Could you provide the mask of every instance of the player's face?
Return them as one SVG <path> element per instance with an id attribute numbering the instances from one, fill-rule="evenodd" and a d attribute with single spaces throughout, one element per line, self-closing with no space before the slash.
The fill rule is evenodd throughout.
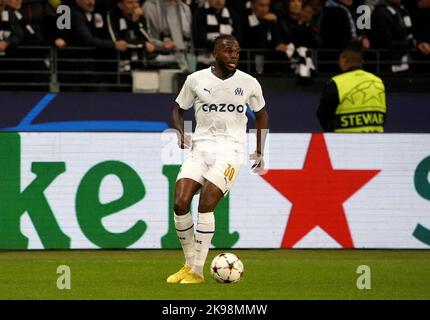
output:
<path id="1" fill-rule="evenodd" d="M 225 70 L 230 72 L 234 72 L 236 70 L 239 59 L 240 49 L 239 45 L 237 41 L 229 40 L 223 40 L 221 44 L 217 48 L 215 52 L 215 58 L 218 65 Z"/>

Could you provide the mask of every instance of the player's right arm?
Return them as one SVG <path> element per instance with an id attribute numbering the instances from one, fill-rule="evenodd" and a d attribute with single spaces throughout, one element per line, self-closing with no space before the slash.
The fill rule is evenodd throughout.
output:
<path id="1" fill-rule="evenodd" d="M 189 148 L 190 146 L 190 136 L 185 134 L 184 129 L 184 114 L 186 110 L 180 108 L 177 102 L 172 111 L 172 127 L 176 130 L 178 137 L 178 144 L 181 149 Z"/>
<path id="2" fill-rule="evenodd" d="M 190 109 L 193 105 L 196 97 L 195 90 L 195 82 L 190 74 L 187 78 L 182 88 L 175 101 L 176 103 L 172 111 L 172 127 L 176 130 L 178 137 L 178 144 L 181 149 L 189 148 L 191 145 L 191 135 L 184 133 L 184 115 L 185 111 Z"/>

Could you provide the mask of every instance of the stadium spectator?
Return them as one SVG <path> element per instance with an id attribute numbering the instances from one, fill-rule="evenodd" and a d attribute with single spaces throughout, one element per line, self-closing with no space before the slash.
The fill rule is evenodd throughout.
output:
<path id="1" fill-rule="evenodd" d="M 290 0 L 284 2 L 284 9 L 283 14 L 280 15 L 279 19 L 279 23 L 282 40 L 286 43 L 292 43 L 297 47 L 302 46 L 310 48 L 316 48 L 322 45 L 322 41 L 318 31 L 318 29 L 314 28 L 314 15 L 318 12 L 312 12 L 312 14 L 308 14 L 308 12 L 303 12 L 303 0 Z"/>
<path id="2" fill-rule="evenodd" d="M 411 9 L 411 16 L 413 28 L 413 32 L 416 38 L 417 42 L 417 49 L 425 56 L 430 56 L 430 4 L 430 0 L 417 0 L 416 4 Z"/>
<path id="3" fill-rule="evenodd" d="M 57 28 L 48 24 L 52 21 L 45 14 L 46 8 L 50 6 L 48 2 L 42 4 L 41 0 L 26 1 L 20 0 L 3 0 L 11 13 L 15 17 L 24 33 L 24 37 L 22 45 L 37 46 L 48 46 L 55 43 L 56 47 L 61 47 L 66 44 L 60 41 L 62 39 L 55 39 L 53 35 L 55 35 Z M 20 60 L 11 61 L 10 65 L 14 70 L 29 71 L 29 74 L 25 75 L 25 81 L 30 82 L 44 81 L 49 82 L 49 76 L 45 73 L 37 71 L 47 71 L 50 67 L 50 54 L 48 50 L 39 48 L 25 48 L 27 49 L 17 50 L 13 57 Z M 23 81 L 24 77 L 18 77 L 17 81 Z M 48 32 L 46 30 L 55 30 Z"/>
<path id="4" fill-rule="evenodd" d="M 252 53 L 251 58 L 255 61 L 257 72 L 259 74 L 263 73 L 265 61 L 278 58 L 280 57 L 274 54 L 276 46 L 281 43 L 281 40 L 279 30 L 277 23 L 278 17 L 272 12 L 270 12 L 270 6 L 271 0 L 252 0 L 250 3 L 250 8 L 245 11 L 245 16 L 243 20 L 243 30 L 244 38 L 242 47 L 252 49 L 272 49 L 274 52 L 260 52 Z"/>
<path id="5" fill-rule="evenodd" d="M 246 15 L 247 8 L 248 9 L 249 9 L 251 5 L 251 0 L 226 0 L 226 7 L 227 7 L 232 11 L 233 11 L 238 15 L 242 16 Z"/>
<path id="6" fill-rule="evenodd" d="M 410 67 L 413 73 L 426 73 L 430 72 L 430 0 L 415 0 L 407 3 L 411 18 L 412 22 L 413 33 L 415 37 L 417 42 L 416 47 L 417 51 L 410 52 L 411 59 L 416 63 Z"/>
<path id="7" fill-rule="evenodd" d="M 362 69 L 363 60 L 361 50 L 357 44 L 357 48 L 349 47 L 342 52 L 339 57 L 339 64 L 342 74 L 333 77 L 326 85 L 321 96 L 319 107 L 317 111 L 317 116 L 324 131 L 329 132 L 384 132 L 386 105 L 385 86 L 380 78 Z"/>
<path id="8" fill-rule="evenodd" d="M 206 52 L 198 55 L 198 61 L 205 65 L 209 65 L 214 61 L 212 55 L 214 38 L 222 34 L 229 35 L 233 35 L 237 38 L 239 43 L 242 43 L 241 19 L 232 11 L 227 8 L 225 4 L 225 0 L 206 0 L 203 7 L 198 8 L 193 18 L 193 31 L 194 43 L 196 48 L 205 48 Z"/>
<path id="9" fill-rule="evenodd" d="M 261 48 L 259 49 L 270 48 L 274 49 L 280 42 L 280 36 L 277 24 L 278 17 L 272 12 L 270 12 L 270 6 L 271 0 L 252 0 L 251 2 L 250 9 L 246 10 L 246 15 L 244 21 L 243 33 L 244 35 L 243 43 L 242 47 L 247 48 Z"/>
<path id="10" fill-rule="evenodd" d="M 131 63 L 138 65 L 142 63 L 144 56 L 151 59 L 155 57 L 151 54 L 156 50 L 155 46 L 151 40 L 151 36 L 146 29 L 147 24 L 139 0 L 118 0 L 116 7 L 107 13 L 107 21 L 110 34 L 112 41 L 116 42 L 121 41 L 126 43 L 126 46 L 129 50 L 121 55 L 120 71 L 130 71 L 132 66 Z"/>
<path id="11" fill-rule="evenodd" d="M 94 11 L 96 0 L 75 0 L 71 5 L 71 21 L 72 29 L 63 32 L 65 36 L 65 40 L 68 45 L 77 46 L 87 46 L 94 47 L 98 49 L 109 50 L 114 50 L 125 51 L 127 48 L 127 43 L 121 40 L 115 41 L 110 40 L 106 31 L 106 24 L 105 20 L 101 14 Z"/>
<path id="12" fill-rule="evenodd" d="M 147 28 L 151 36 L 156 49 L 162 52 L 155 59 L 161 62 L 177 62 L 181 69 L 187 70 L 186 53 L 190 49 L 192 37 L 191 31 L 192 25 L 192 15 L 190 7 L 180 0 L 146 0 L 143 5 L 143 9 L 147 24 Z"/>
<path id="13" fill-rule="evenodd" d="M 43 30 L 43 35 L 47 42 L 51 44 L 54 43 L 56 47 L 61 48 L 65 47 L 67 42 L 63 39 L 63 35 L 62 30 L 57 28 L 57 20 L 59 17 L 56 11 L 59 6 L 63 4 L 61 0 L 49 0 L 47 1 L 41 0 L 34 2 L 31 0 L 23 0 L 23 7 L 22 11 L 24 15 L 26 21 L 31 24 L 36 23 L 41 20 L 40 25 Z M 43 15 L 44 16 L 40 17 L 40 10 L 33 8 L 34 5 L 37 9 L 37 3 L 41 4 L 43 7 Z M 66 3 L 66 0 L 62 1 Z"/>
<path id="14" fill-rule="evenodd" d="M 372 27 L 369 32 L 372 48 L 390 50 L 388 52 L 381 54 L 381 59 L 399 61 L 390 66 L 391 72 L 400 72 L 409 70 L 409 59 L 408 50 L 413 49 L 416 45 L 416 41 L 413 36 L 411 19 L 407 10 L 402 4 L 400 0 L 385 0 L 376 5 L 371 17 Z"/>
<path id="15" fill-rule="evenodd" d="M 282 13 L 284 9 L 284 4 L 285 0 L 272 0 L 271 3 L 271 11 L 272 11 L 279 17 Z"/>
<path id="16" fill-rule="evenodd" d="M 318 30 L 314 28 L 313 21 L 314 17 L 303 13 L 303 4 L 302 0 L 290 0 L 283 3 L 283 10 L 278 22 L 280 30 L 281 40 L 281 44 L 277 45 L 276 50 L 280 52 L 285 53 L 292 62 L 292 66 L 295 70 L 295 73 L 299 75 L 299 79 L 303 79 L 310 78 L 313 70 L 315 69 L 311 56 L 310 49 L 319 47 L 321 44 L 321 39 L 318 33 Z"/>
<path id="17" fill-rule="evenodd" d="M 24 39 L 24 32 L 20 26 L 18 21 L 14 13 L 10 10 L 6 8 L 5 0 L 0 0 L 0 55 L 6 55 L 6 53 L 10 53 L 10 50 L 23 43 Z"/>
<path id="18" fill-rule="evenodd" d="M 305 18 L 303 19 L 312 22 L 312 26 L 315 32 L 320 33 L 320 29 L 323 16 L 323 1 L 326 1 L 324 0 L 304 0 L 302 6 L 302 14 Z"/>
<path id="19" fill-rule="evenodd" d="M 24 15 L 22 10 L 23 4 L 23 0 L 4 0 L 7 7 L 12 11 L 16 18 L 19 22 L 21 27 L 25 34 L 25 44 L 34 45 L 41 45 L 48 44 L 44 37 L 41 25 L 40 25 L 43 21 L 43 9 L 42 5 L 38 2 L 27 4 L 26 9 L 31 12 L 31 16 L 32 20 L 28 22 L 29 15 Z"/>
<path id="20" fill-rule="evenodd" d="M 353 0 L 327 0 L 323 10 L 323 17 L 321 23 L 321 36 L 323 41 L 323 45 L 325 48 L 338 49 L 344 49 L 350 44 L 357 41 L 361 43 L 363 49 L 368 49 L 370 45 L 367 35 L 365 35 L 363 30 L 358 30 L 356 26 L 356 13 L 352 10 Z"/>
<path id="21" fill-rule="evenodd" d="M 369 7 L 371 11 L 372 13 L 376 5 L 380 3 L 382 1 L 380 0 L 364 0 L 363 3 L 365 5 Z"/>
<path id="22" fill-rule="evenodd" d="M 204 2 L 204 0 L 181 0 L 190 7 L 192 14 L 194 14 L 194 13 L 199 7 L 203 6 Z"/>
<path id="23" fill-rule="evenodd" d="M 51 8 L 55 1 L 47 1 L 46 3 L 42 0 L 27 1 L 19 0 L 4 0 L 7 6 L 14 14 L 24 32 L 24 40 L 22 44 L 37 46 L 47 46 L 53 43 L 56 46 L 60 48 L 65 46 L 65 41 L 59 37 L 59 31 L 56 27 L 56 14 L 48 14 L 57 8 Z"/>

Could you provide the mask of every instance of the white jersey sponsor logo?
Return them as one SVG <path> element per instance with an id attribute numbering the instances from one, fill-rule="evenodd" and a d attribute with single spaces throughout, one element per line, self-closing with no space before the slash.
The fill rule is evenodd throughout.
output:
<path id="1" fill-rule="evenodd" d="M 235 148 L 242 148 L 245 141 L 246 127 L 247 120 L 246 111 L 248 106 L 252 112 L 258 112 L 265 106 L 265 102 L 260 85 L 256 79 L 240 70 L 236 70 L 235 74 L 228 79 L 222 80 L 213 74 L 211 68 L 207 68 L 196 72 L 188 76 L 176 100 L 180 108 L 187 110 L 194 106 L 194 108 L 197 125 L 193 137 L 193 143 L 199 141 L 207 141 L 220 143 L 229 142 L 236 144 Z"/>

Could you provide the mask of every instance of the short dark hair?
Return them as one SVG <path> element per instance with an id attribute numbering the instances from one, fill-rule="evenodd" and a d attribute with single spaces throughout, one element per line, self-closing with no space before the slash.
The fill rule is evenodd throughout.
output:
<path id="1" fill-rule="evenodd" d="M 357 43 L 351 43 L 341 52 L 341 56 L 347 59 L 351 67 L 357 67 L 361 68 L 363 64 L 363 56 L 361 44 Z"/>
<path id="2" fill-rule="evenodd" d="M 235 36 L 226 34 L 222 34 L 218 36 L 217 36 L 214 41 L 213 48 L 215 51 L 219 45 L 225 40 L 238 42 Z"/>

